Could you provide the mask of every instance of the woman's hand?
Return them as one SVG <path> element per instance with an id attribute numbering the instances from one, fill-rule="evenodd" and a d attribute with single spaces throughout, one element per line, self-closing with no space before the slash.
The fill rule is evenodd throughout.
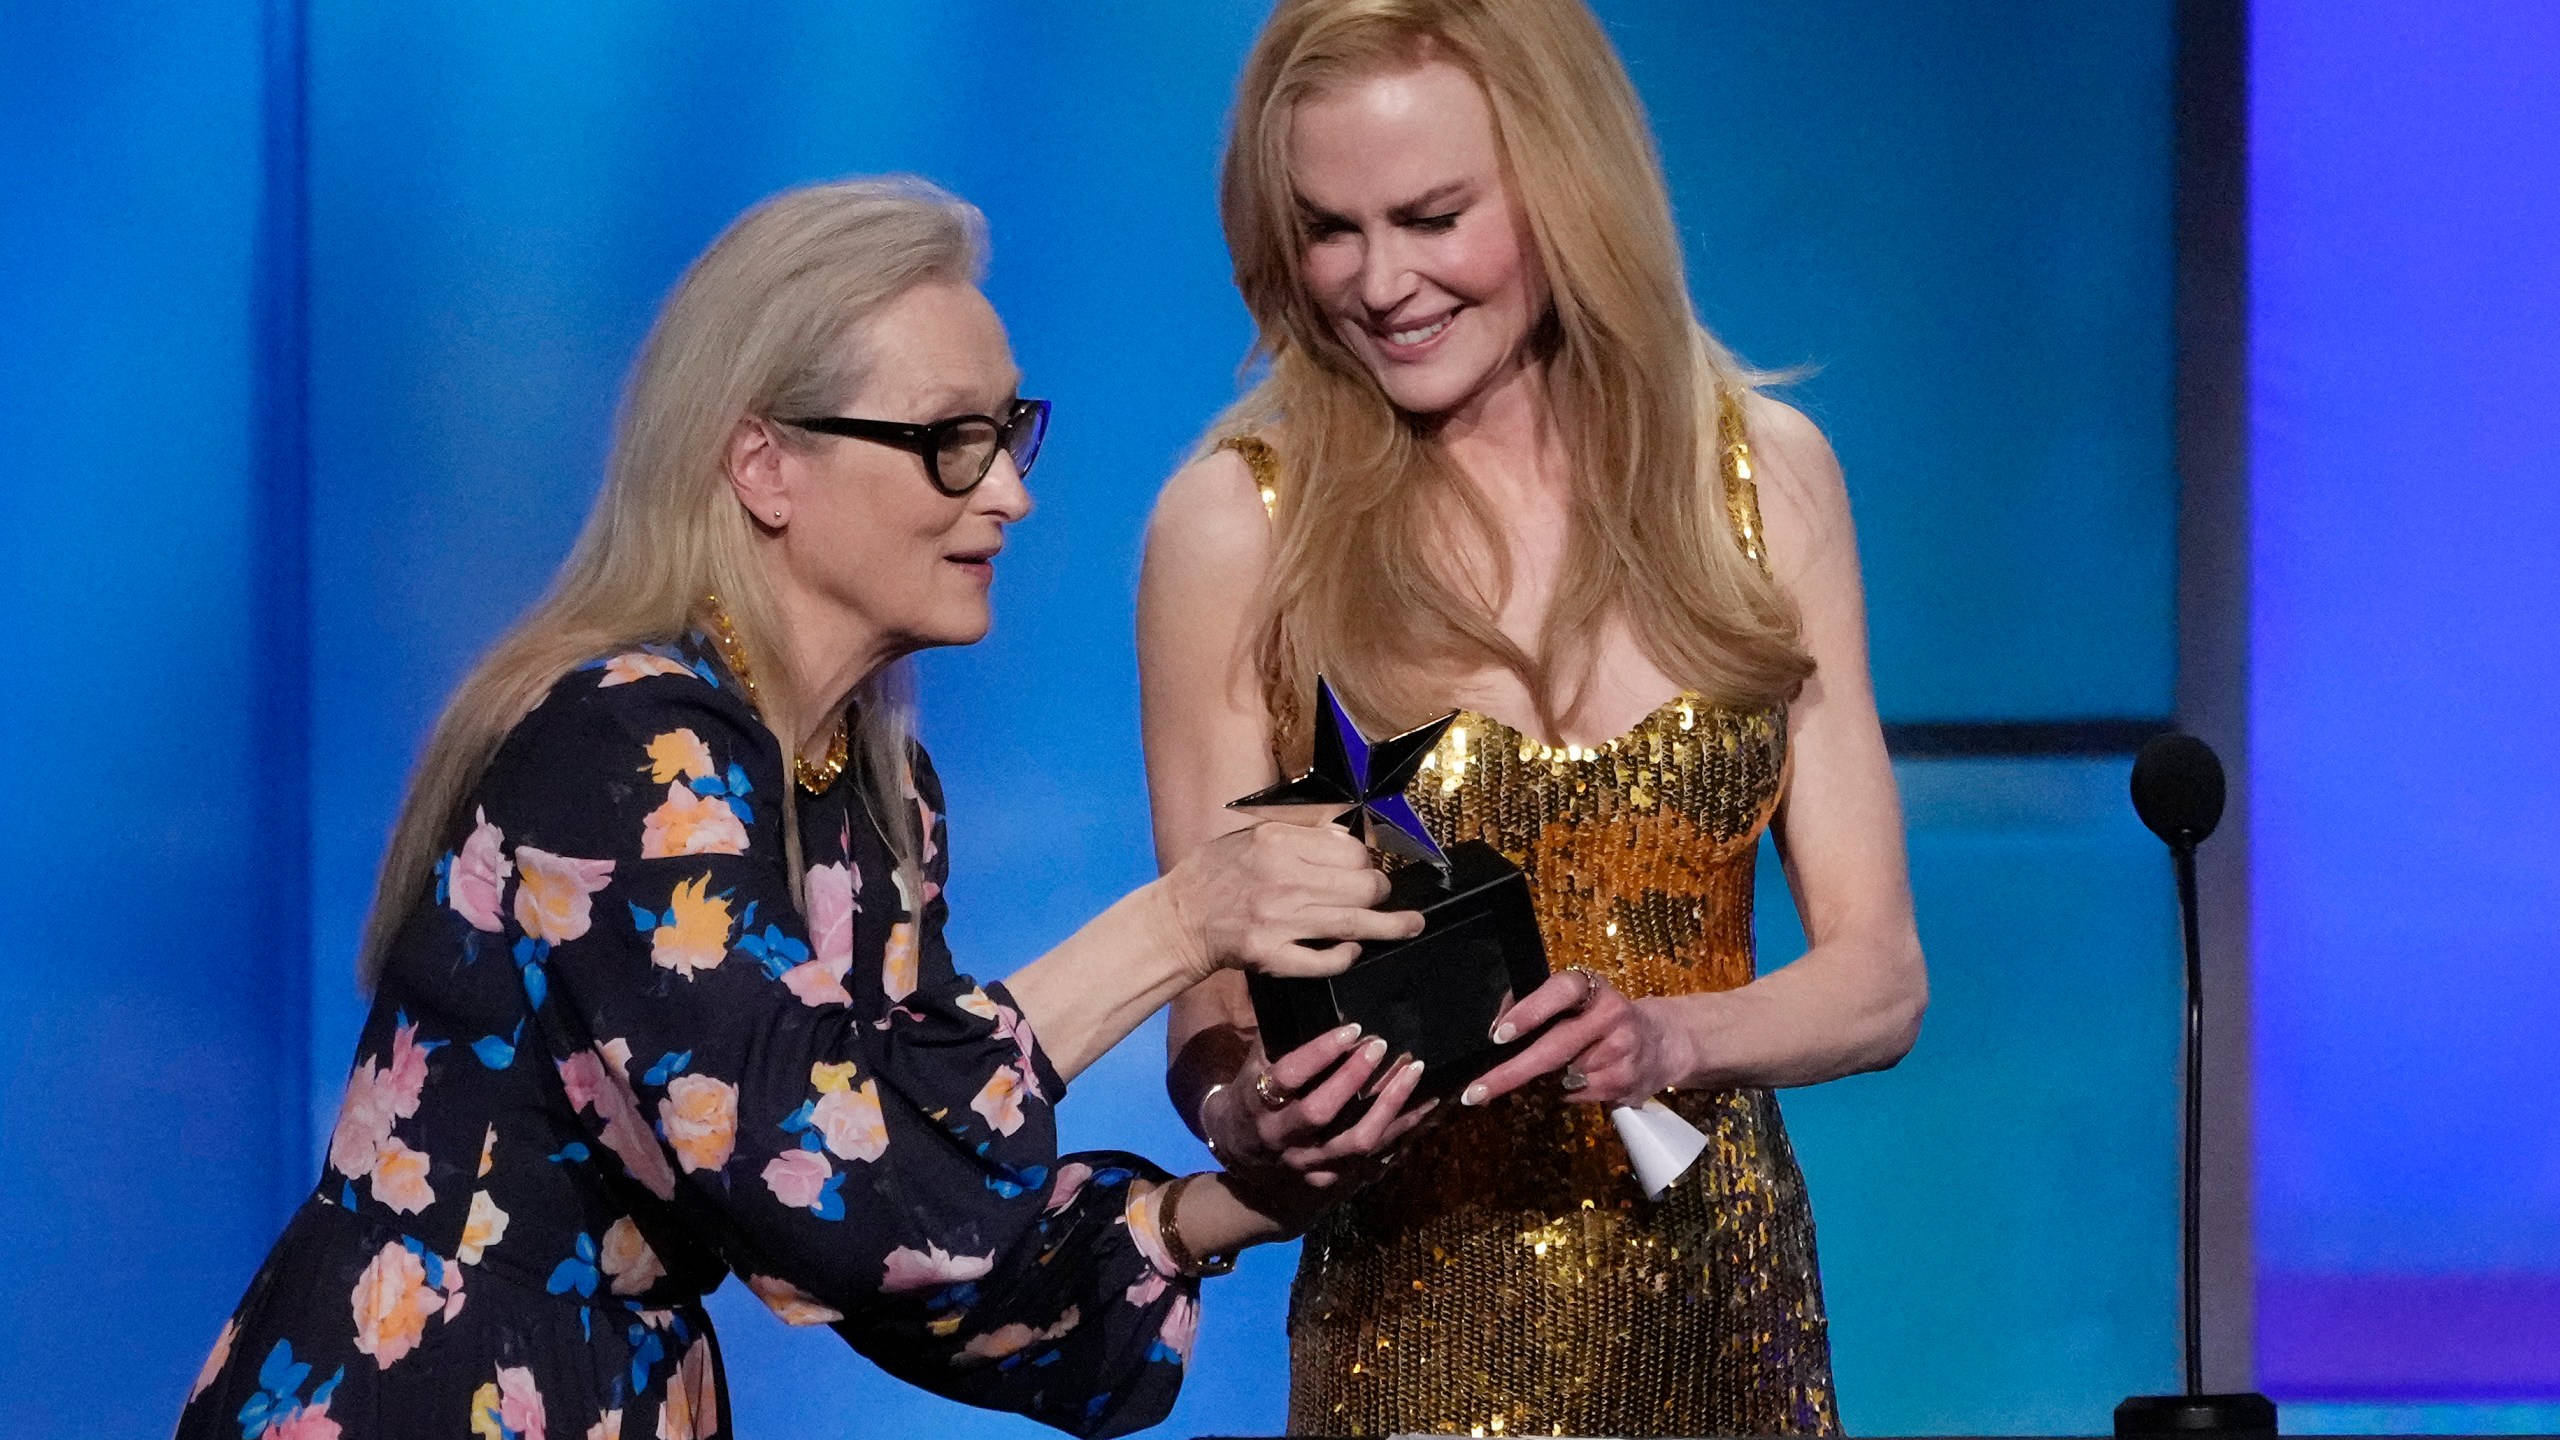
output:
<path id="1" fill-rule="evenodd" d="M 1258 1210 L 1296 1229 L 1391 1165 L 1401 1144 L 1437 1106 L 1437 1099 L 1410 1104 L 1423 1073 L 1423 1063 L 1400 1056 L 1390 1065 L 1386 1040 L 1362 1036 L 1358 1025 L 1347 1025 L 1303 1045 L 1265 1069 L 1257 1046 L 1239 1081 L 1212 1089 L 1198 1116 L 1200 1131 L 1228 1171 L 1230 1188 Z M 1373 1096 L 1363 1109 L 1357 1103 L 1364 1094 Z"/>
<path id="2" fill-rule="evenodd" d="M 1670 1008 L 1657 1001 L 1631 1001 L 1597 973 L 1577 968 L 1558 973 L 1524 999 L 1507 1008 L 1492 1031 L 1497 1044 L 1549 1027 L 1520 1052 L 1492 1069 L 1460 1095 L 1461 1105 L 1481 1105 L 1551 1071 L 1562 1070 L 1562 1084 L 1572 1101 L 1600 1104 L 1637 1104 L 1686 1080 L 1693 1070 L 1691 1038 Z"/>
<path id="3" fill-rule="evenodd" d="M 1156 882 L 1170 898 L 1180 927 L 1193 942 L 1194 980 L 1224 968 L 1249 969 L 1277 976 L 1330 976 L 1344 970 L 1359 955 L 1359 941 L 1407 939 L 1421 932 L 1420 912 L 1372 910 L 1390 888 L 1365 845 L 1338 825 L 1304 826 L 1267 821 L 1204 842 Z M 1348 942 L 1309 947 L 1300 940 Z"/>

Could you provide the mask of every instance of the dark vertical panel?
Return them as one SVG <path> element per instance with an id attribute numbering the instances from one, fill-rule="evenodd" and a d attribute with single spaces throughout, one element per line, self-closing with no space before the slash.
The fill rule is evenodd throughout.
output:
<path id="1" fill-rule="evenodd" d="M 2176 269 L 2177 451 L 2180 484 L 2178 717 L 2182 728 L 2212 743 L 2228 769 L 2230 805 L 2219 832 L 2199 852 L 2199 897 L 2205 957 L 2204 1320 L 2207 1384 L 2222 1390 L 2246 1389 L 2253 1383 L 2249 1037 L 2248 505 L 2247 164 L 2247 0 L 2178 0 Z"/>

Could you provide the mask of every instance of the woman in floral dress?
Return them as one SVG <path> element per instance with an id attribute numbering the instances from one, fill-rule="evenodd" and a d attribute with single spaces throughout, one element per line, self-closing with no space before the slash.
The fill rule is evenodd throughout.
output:
<path id="1" fill-rule="evenodd" d="M 788 1324 L 828 1324 L 891 1373 L 942 1394 L 1096 1436 L 1161 1419 L 1177 1390 L 1196 1321 L 1197 1276 L 1305 1218 L 1250 1209 L 1215 1174 L 1178 1179 L 1130 1154 L 1058 1155 L 1053 1110 L 1071 1077 L 1170 997 L 1222 967 L 1329 974 L 1365 940 L 1404 936 L 1417 921 L 1369 910 L 1386 884 L 1341 831 L 1264 826 L 1133 893 L 1003 985 L 972 983 L 944 947 L 947 836 L 935 772 L 904 730 L 894 662 L 922 647 L 978 640 L 1005 526 L 1022 518 L 1047 406 L 1022 400 L 1001 325 L 976 288 L 976 212 L 916 184 L 853 182 L 784 194 L 746 216 L 687 273 L 636 366 L 606 487 L 554 589 L 462 685 L 423 759 L 387 858 L 364 964 L 375 998 L 320 1179 L 221 1331 L 177 1427 L 187 1440 L 314 1440 L 401 1435 L 693 1439 L 729 1434 L 725 1388 L 702 1297 L 733 1271 Z M 1412 1073 L 1396 1071 L 1348 1142 L 1374 1155 L 1410 1129 Z M 1347 1084 L 1368 1084 L 1379 1058 L 1344 1034 Z"/>

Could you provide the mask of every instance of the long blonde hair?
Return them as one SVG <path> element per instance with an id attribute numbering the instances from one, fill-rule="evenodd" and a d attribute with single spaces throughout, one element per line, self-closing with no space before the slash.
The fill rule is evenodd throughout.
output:
<path id="1" fill-rule="evenodd" d="M 1256 659 L 1278 716 L 1300 711 L 1319 666 L 1355 713 L 1404 724 L 1443 707 L 1432 685 L 1450 670 L 1493 664 L 1520 676 L 1552 736 L 1585 680 L 1599 627 L 1615 614 L 1666 675 L 1714 700 L 1754 707 L 1791 700 L 1812 670 L 1789 599 L 1741 550 L 1723 502 L 1719 409 L 1758 380 L 1695 320 L 1660 164 L 1636 95 L 1604 32 L 1581 0 L 1280 0 L 1245 64 L 1223 164 L 1220 208 L 1239 290 L 1257 324 L 1262 380 L 1212 428 L 1212 438 L 1276 426 L 1282 434 L 1274 561 L 1261 597 Z M 1505 637 L 1484 605 L 1464 597 L 1445 572 L 1449 516 L 1471 529 L 1493 561 L 1498 587 L 1511 580 L 1498 517 L 1458 475 L 1421 422 L 1399 410 L 1335 331 L 1301 278 L 1306 234 L 1288 168 L 1288 134 L 1295 106 L 1332 85 L 1429 59 L 1449 60 L 1475 78 L 1488 99 L 1507 176 L 1553 297 L 1530 342 L 1571 461 L 1570 540 L 1535 653 Z M 1285 753 L 1300 748 L 1303 736 L 1278 735 Z"/>
<path id="2" fill-rule="evenodd" d="M 918 283 L 942 278 L 976 282 L 983 264 L 985 223 L 976 209 L 924 181 L 895 176 L 810 186 L 771 197 L 738 219 L 687 270 L 659 313 L 625 386 L 604 484 L 573 549 L 544 596 L 471 671 L 441 715 L 411 781 L 383 862 L 358 969 L 371 987 L 406 916 L 429 885 L 446 836 L 506 735 L 573 666 L 634 643 L 675 640 L 692 628 L 705 595 L 719 596 L 758 680 L 766 713 L 798 692 L 772 593 L 754 553 L 754 522 L 726 483 L 726 447 L 743 416 L 831 412 L 863 383 L 860 330 L 880 309 Z M 854 773 L 902 866 L 912 871 L 920 845 L 914 813 L 903 797 L 910 712 L 902 665 L 870 676 L 855 693 Z M 786 850 L 797 879 L 797 823 L 785 787 Z M 792 429 L 776 427 L 783 444 L 811 444 Z"/>

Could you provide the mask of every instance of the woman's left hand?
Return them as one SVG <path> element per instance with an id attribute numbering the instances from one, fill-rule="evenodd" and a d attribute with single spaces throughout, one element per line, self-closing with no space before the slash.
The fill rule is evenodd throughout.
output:
<path id="1" fill-rule="evenodd" d="M 1637 1104 L 1681 1082 L 1691 1072 L 1690 1037 L 1662 1000 L 1631 1000 L 1594 972 L 1577 968 L 1561 972 L 1504 1011 L 1492 1034 L 1497 1043 L 1549 1026 L 1521 1051 L 1485 1074 L 1460 1095 L 1461 1105 L 1481 1105 L 1551 1071 L 1559 1071 L 1569 1099 L 1594 1104 Z"/>

